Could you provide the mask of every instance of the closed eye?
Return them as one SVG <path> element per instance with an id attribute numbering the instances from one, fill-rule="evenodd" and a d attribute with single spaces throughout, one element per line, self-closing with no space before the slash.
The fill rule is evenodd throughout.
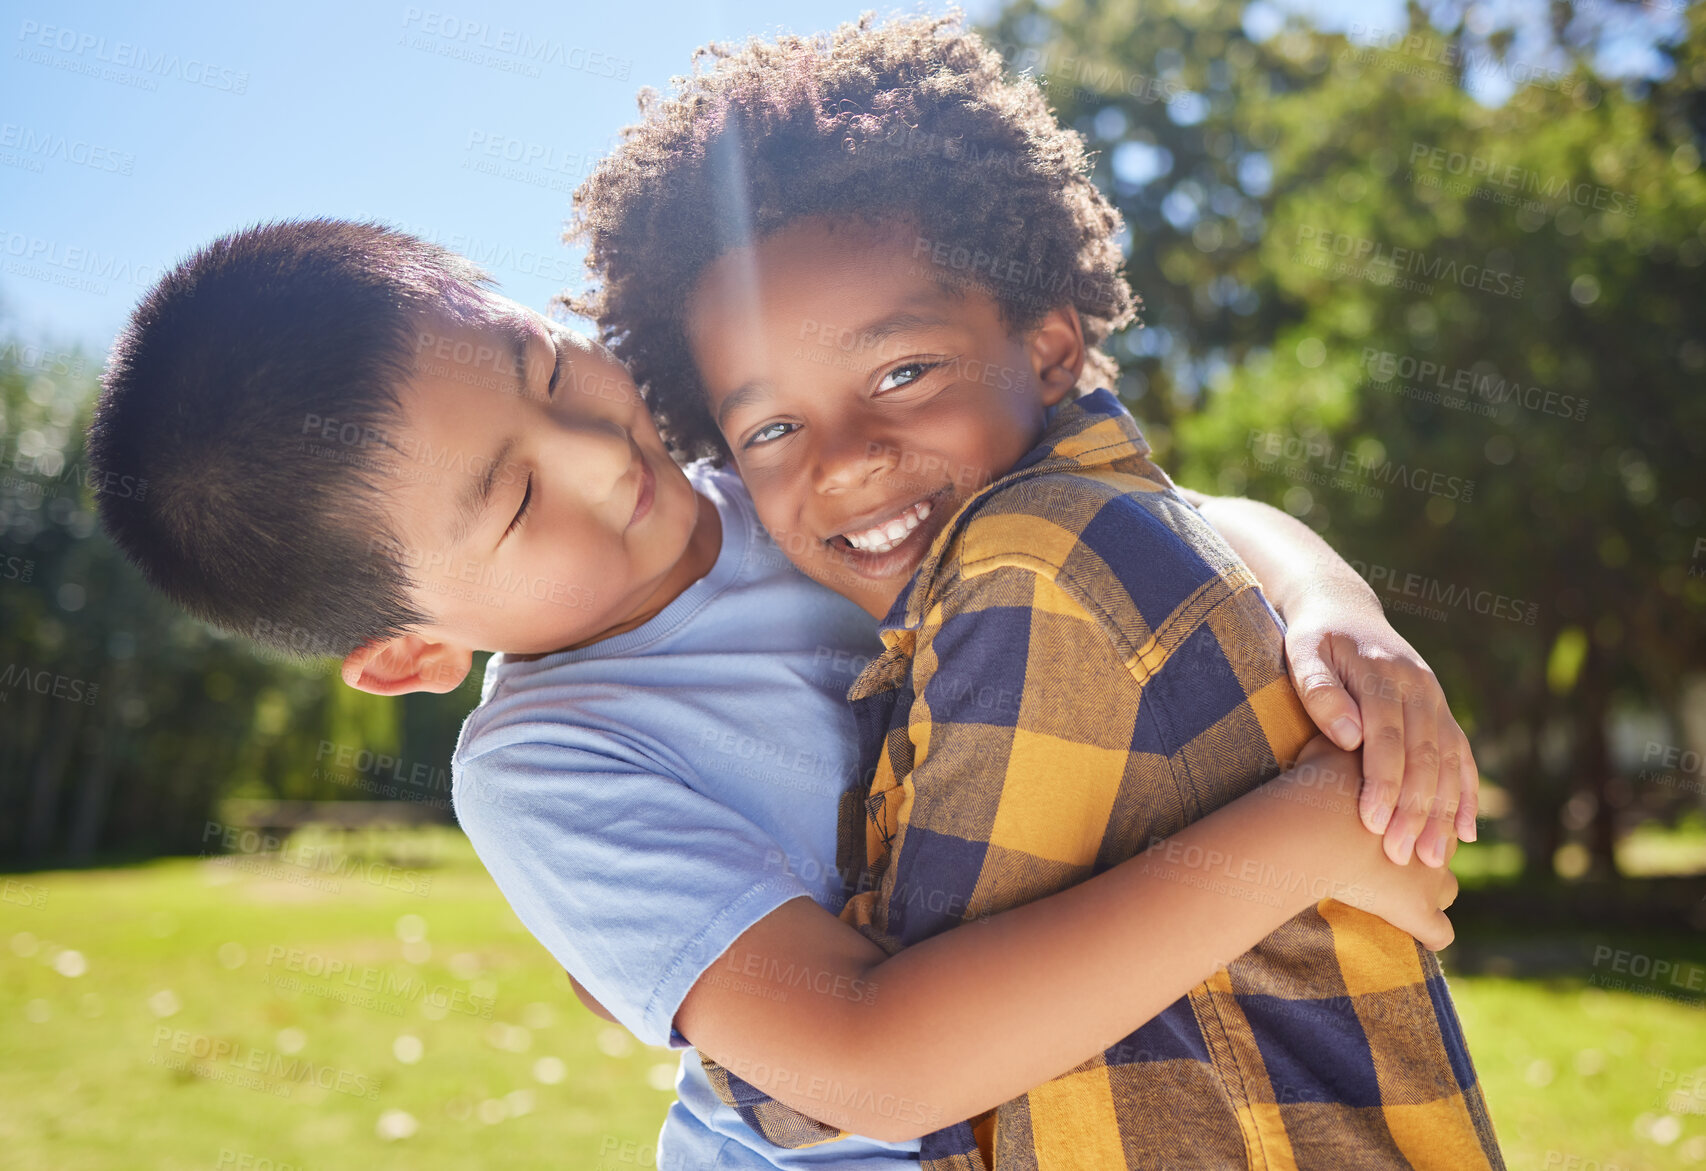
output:
<path id="1" fill-rule="evenodd" d="M 566 363 L 566 357 L 569 347 L 561 343 L 557 338 L 553 337 L 552 342 L 554 350 L 554 363 L 547 389 L 547 397 L 553 401 L 556 397 L 559 381 L 563 374 Z"/>
<path id="2" fill-rule="evenodd" d="M 532 497 L 532 485 L 533 477 L 530 471 L 522 502 L 515 516 L 505 531 L 503 539 L 506 539 L 523 525 L 530 509 Z"/>

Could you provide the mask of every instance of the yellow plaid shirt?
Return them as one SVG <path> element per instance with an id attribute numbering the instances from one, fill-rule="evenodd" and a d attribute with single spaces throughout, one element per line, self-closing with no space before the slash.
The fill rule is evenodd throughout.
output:
<path id="1" fill-rule="evenodd" d="M 866 803 L 865 875 L 841 915 L 890 953 L 960 923 L 1036 899 L 1116 864 L 1274 776 L 1315 732 L 1286 675 L 1281 626 L 1250 573 L 1155 466 L 1136 424 L 1107 390 L 1062 406 L 1036 449 L 952 518 L 882 626 L 886 649 L 851 689 L 873 783 Z M 1364 911 L 1324 898 L 1106 1052 L 990 1112 L 924 1136 L 921 1162 L 932 1171 L 1106 1168 L 1248 1168 L 1335 1171 L 1412 1167 L 1457 1171 L 1504 1166 L 1437 958 L 1406 934 Z M 798 1147 L 837 1140 L 843 1133 L 798 1114 L 706 1058 L 712 1087 L 777 1146 Z"/>

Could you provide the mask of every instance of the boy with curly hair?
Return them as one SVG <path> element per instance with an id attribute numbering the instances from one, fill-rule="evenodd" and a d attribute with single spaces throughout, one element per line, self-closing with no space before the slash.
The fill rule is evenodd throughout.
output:
<path id="1" fill-rule="evenodd" d="M 790 37 L 721 49 L 669 98 L 642 97 L 643 119 L 576 195 L 577 225 L 600 285 L 570 306 L 589 315 L 644 388 L 674 451 L 734 460 L 766 528 L 799 569 L 881 618 L 885 649 L 851 688 L 868 776 L 863 883 L 841 916 L 892 955 L 968 920 L 1016 907 L 1100 873 L 1254 788 L 1297 756 L 1313 729 L 1350 717 L 1342 696 L 1297 696 L 1286 673 L 1284 631 L 1252 574 L 1152 462 L 1135 423 L 1106 389 L 1114 368 L 1096 347 L 1134 313 L 1116 241 L 1121 219 L 1088 179 L 1081 139 L 1054 121 L 1033 83 L 1005 78 L 999 58 L 948 18 L 875 25 L 868 19 L 820 39 Z M 924 1136 L 929 1168 L 1168 1166 L 1185 1151 L 1209 1167 L 1503 1166 L 1437 959 L 1413 939 L 1346 903 L 1324 897 L 1143 1027 L 1073 1067 L 1095 1028 L 1064 1026 L 1034 1041 L 1065 1072 L 982 1115 Z M 1454 831 L 1473 836 L 1473 766 L 1460 730 L 1441 702 L 1364 714 L 1366 818 L 1394 859 L 1444 863 Z M 786 1074 L 756 1061 L 726 1068 L 706 1059 L 713 1086 L 758 1131 L 785 1148 L 832 1142 L 844 1133 L 770 1097 L 804 1100 Z M 690 997 L 677 1024 L 707 1054 L 732 1047 L 728 1020 L 700 1014 Z M 1319 597 L 1276 596 L 1298 632 Z M 1262 580 L 1286 580 L 1286 566 L 1257 543 Z M 1052 958 L 1072 965 L 1083 938 L 1063 931 Z"/>
<path id="2" fill-rule="evenodd" d="M 1255 869 L 1207 889 L 1180 883 L 1134 859 L 1072 888 L 889 955 L 835 915 L 848 897 L 836 861 L 836 820 L 858 772 L 846 686 L 878 644 L 870 615 L 801 575 L 768 539 L 734 470 L 673 462 L 627 372 L 602 348 L 497 293 L 467 259 L 381 224 L 307 219 L 260 225 L 220 238 L 174 267 L 136 307 L 108 362 L 88 448 L 103 482 L 147 478 L 149 494 L 97 494 L 103 526 L 154 586 L 206 621 L 292 655 L 341 655 L 345 683 L 381 695 L 458 687 L 479 650 L 495 651 L 453 759 L 456 816 L 517 915 L 601 1010 L 647 1042 L 682 1048 L 681 1072 L 655 1155 L 660 1169 L 916 1166 L 920 1135 L 1052 1076 L 1060 1055 L 1031 1043 L 1070 1023 L 1078 1061 L 1145 1020 L 1312 901 L 1316 884 L 1345 891 L 1435 947 L 1449 942 L 1450 872 L 1386 859 L 1349 804 L 1316 807 L 1324 777 L 1361 778 L 1349 753 L 1315 751 L 1301 767 L 1185 828 L 1164 848 L 1238 858 Z M 832 1108 L 849 1129 L 887 1134 L 804 1151 L 772 1147 L 716 1096 L 699 1057 L 675 1025 L 690 1020 L 724 1062 L 797 1071 L 798 1103 Z M 1025 966 L 1002 957 L 1045 954 L 1063 930 L 1081 938 L 1076 965 Z M 997 1037 L 982 1022 L 1023 1011 L 1026 1020 Z M 1301 876 L 1279 887 L 1261 878 L 1267 871 Z"/>

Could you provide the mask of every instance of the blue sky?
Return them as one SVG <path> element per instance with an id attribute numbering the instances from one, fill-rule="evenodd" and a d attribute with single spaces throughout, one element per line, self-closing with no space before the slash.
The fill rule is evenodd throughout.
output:
<path id="1" fill-rule="evenodd" d="M 375 217 L 417 231 L 472 255 L 492 270 L 509 296 L 538 307 L 579 276 L 579 255 L 559 241 L 569 192 L 635 113 L 635 91 L 686 71 L 692 49 L 707 40 L 829 28 L 861 11 L 851 0 L 642 0 L 600 5 L 467 0 L 255 6 L 204 1 L 133 3 L 26 0 L 0 22 L 7 41 L 0 100 L 0 333 L 105 349 L 132 304 L 161 269 L 221 232 L 262 219 L 310 215 Z M 1399 27 L 1399 0 L 1323 0 L 1302 5 L 1337 25 L 1354 18 L 1375 27 Z M 993 0 L 965 3 L 973 21 L 993 11 Z"/>

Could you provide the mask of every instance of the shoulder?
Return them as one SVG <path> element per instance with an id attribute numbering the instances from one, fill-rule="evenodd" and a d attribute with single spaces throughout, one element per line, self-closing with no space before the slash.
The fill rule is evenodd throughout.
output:
<path id="1" fill-rule="evenodd" d="M 1104 468 L 1081 472 L 1056 472 L 1026 477 L 995 487 L 965 520 L 953 551 L 958 575 L 968 578 L 1002 565 L 1022 566 L 1064 581 L 1078 580 L 1089 586 L 1167 579 L 1179 588 L 1194 588 L 1216 577 L 1248 575 L 1240 560 L 1201 516 L 1169 483 L 1126 471 Z"/>
<path id="2" fill-rule="evenodd" d="M 1040 474 L 997 486 L 965 521 L 950 556 L 943 559 L 933 591 L 953 613 L 1018 603 L 1027 590 L 1053 609 L 1064 597 L 1128 653 L 1134 653 L 1165 627 L 1199 623 L 1216 604 L 1256 584 L 1248 570 L 1197 511 L 1167 483 L 1125 470 L 1101 469 Z M 1048 580 L 1046 596 L 1023 582 L 1026 576 Z"/>

